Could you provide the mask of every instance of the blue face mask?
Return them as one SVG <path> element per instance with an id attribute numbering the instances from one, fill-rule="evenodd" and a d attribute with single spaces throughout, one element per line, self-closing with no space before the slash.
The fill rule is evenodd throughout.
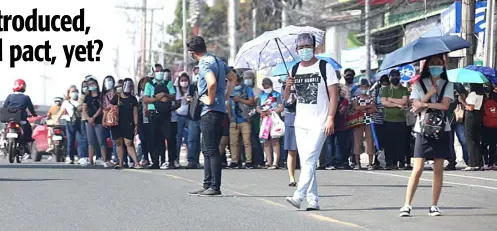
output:
<path id="1" fill-rule="evenodd" d="M 362 94 L 366 95 L 368 91 L 369 90 L 360 90 L 360 94 Z"/>
<path id="2" fill-rule="evenodd" d="M 89 90 L 92 91 L 96 91 L 97 89 L 97 87 L 93 86 L 89 87 Z"/>
<path id="3" fill-rule="evenodd" d="M 235 90 L 239 90 L 243 87 L 241 86 L 237 85 L 239 86 L 235 86 L 234 89 Z"/>
<path id="4" fill-rule="evenodd" d="M 157 81 L 161 81 L 164 80 L 164 73 L 162 72 L 156 72 L 155 74 L 155 78 Z"/>
<path id="5" fill-rule="evenodd" d="M 441 75 L 443 72 L 443 66 L 429 66 L 430 73 L 433 77 L 437 77 Z"/>
<path id="6" fill-rule="evenodd" d="M 309 61 L 313 58 L 314 54 L 314 50 L 311 48 L 303 48 L 299 50 L 298 51 L 299 57 L 304 61 Z"/>
<path id="7" fill-rule="evenodd" d="M 245 81 L 244 79 L 244 84 L 251 87 L 253 84 L 252 80 L 250 79 L 246 79 Z"/>

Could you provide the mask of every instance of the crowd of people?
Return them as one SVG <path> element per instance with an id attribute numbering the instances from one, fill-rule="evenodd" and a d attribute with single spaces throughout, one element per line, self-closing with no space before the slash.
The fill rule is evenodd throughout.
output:
<path id="1" fill-rule="evenodd" d="M 109 75 L 100 84 L 94 76 L 87 76 L 79 87 L 74 85 L 68 88 L 64 99 L 57 98 L 53 101 L 58 109 L 49 112 L 49 120 L 66 120 L 68 164 L 78 163 L 83 166 L 95 164 L 118 168 L 178 169 L 180 153 L 184 148 L 187 153 L 187 169 L 204 168 L 205 177 L 203 187 L 189 194 L 212 196 L 221 194 L 221 169 L 258 168 L 273 169 L 288 168 L 290 187 L 297 187 L 294 195 L 285 199 L 299 209 L 302 199 L 307 197 L 309 211 L 319 209 L 315 175 L 317 169 L 392 170 L 412 170 L 407 192 L 405 205 L 401 210 L 401 216 L 410 215 L 410 205 L 426 160 L 434 160 L 434 195 L 430 215 L 440 215 L 437 203 L 441 189 L 444 169 L 455 170 L 456 164 L 454 137 L 459 139 L 467 171 L 496 169 L 497 117 L 492 117 L 486 110 L 496 110 L 496 93 L 479 84 L 464 85 L 447 82 L 445 61 L 442 56 L 433 56 L 427 59 L 418 82 L 401 84 L 400 72 L 394 70 L 373 83 L 364 77 L 354 84 L 355 72 L 347 68 L 343 73 L 344 83 L 340 83 L 342 74 L 325 61 L 315 58 L 316 39 L 310 34 L 300 34 L 297 40 L 297 50 L 302 61 L 291 69 L 288 76 L 279 80 L 284 84 L 281 92 L 275 91 L 271 78 L 264 78 L 258 89 L 254 70 L 238 72 L 223 61 L 207 52 L 204 40 L 200 37 L 193 37 L 188 44 L 189 53 L 198 63 L 191 74 L 185 72 L 173 77 L 171 71 L 157 63 L 153 75 L 144 77 L 135 85 L 132 79 L 117 80 Z M 3 107 L 22 107 L 32 109 L 32 103 L 22 96 L 26 86 L 17 82 L 16 92 L 6 99 Z M 260 123 L 276 113 L 284 122 L 284 136 L 261 133 L 265 125 Z M 435 126 L 425 121 L 427 117 L 438 119 L 442 131 L 431 129 Z M 367 166 L 361 166 L 361 153 L 368 155 Z M 302 170 L 298 183 L 294 173 L 298 164 Z M 112 138 L 113 149 L 108 149 L 106 139 Z M 381 164 L 381 153 L 385 153 L 385 164 Z M 202 150 L 204 166 L 198 161 Z M 231 162 L 226 156 L 229 150 Z M 446 159 L 450 164 L 443 166 Z M 444 113 L 438 118 L 438 112 Z"/>

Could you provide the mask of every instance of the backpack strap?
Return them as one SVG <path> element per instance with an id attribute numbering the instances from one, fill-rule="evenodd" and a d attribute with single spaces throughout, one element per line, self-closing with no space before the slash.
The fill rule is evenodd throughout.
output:
<path id="1" fill-rule="evenodd" d="M 441 102 L 443 99 L 444 94 L 446 89 L 446 87 L 448 83 L 448 81 L 446 81 L 443 86 L 441 90 L 439 97 L 438 95 L 437 103 L 441 103 Z"/>
<path id="2" fill-rule="evenodd" d="M 292 77 L 295 77 L 296 74 L 299 66 L 300 64 L 300 62 L 296 63 L 292 68 L 292 73 L 291 71 Z"/>
<path id="3" fill-rule="evenodd" d="M 419 82 L 421 86 L 424 93 L 425 95 L 426 93 L 427 95 L 428 91 L 425 84 L 424 85 L 423 79 L 419 79 Z M 431 97 L 429 101 L 431 102 Z"/>
<path id="4" fill-rule="evenodd" d="M 319 67 L 322 78 L 325 84 L 325 88 L 328 96 L 328 100 L 330 96 L 328 89 L 327 81 L 326 79 L 327 77 L 326 66 L 328 63 L 328 62 L 324 60 L 320 60 Z"/>

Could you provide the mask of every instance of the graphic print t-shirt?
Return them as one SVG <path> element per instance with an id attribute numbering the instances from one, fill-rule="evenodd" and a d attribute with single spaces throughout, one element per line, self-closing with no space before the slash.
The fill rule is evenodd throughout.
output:
<path id="1" fill-rule="evenodd" d="M 307 67 L 299 66 L 296 75 L 294 76 L 295 80 L 295 85 L 297 96 L 296 114 L 294 126 L 299 128 L 316 129 L 324 130 L 324 126 L 329 112 L 329 100 L 327 92 L 327 87 L 339 83 L 334 68 L 329 64 L 326 65 L 326 82 L 328 86 L 325 86 L 325 82 L 320 72 L 319 63 L 321 62 L 317 62 L 313 65 Z"/>

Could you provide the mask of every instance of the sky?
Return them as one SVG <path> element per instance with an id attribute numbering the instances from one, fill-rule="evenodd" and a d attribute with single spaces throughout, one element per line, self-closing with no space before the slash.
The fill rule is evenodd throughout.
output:
<path id="1" fill-rule="evenodd" d="M 24 79 L 27 83 L 27 93 L 36 105 L 51 104 L 54 97 L 63 95 L 68 87 L 73 84 L 79 86 L 84 77 L 90 74 L 102 79 L 109 74 L 119 78 L 130 77 L 132 71 L 131 67 L 135 57 L 134 52 L 139 52 L 140 36 L 140 25 L 141 15 L 132 9 L 127 11 L 131 17 L 137 20 L 136 24 L 128 23 L 124 10 L 115 7 L 119 5 L 140 6 L 142 0 L 17 0 L 15 1 L 4 1 L 0 7 L 1 15 L 21 15 L 25 17 L 32 13 L 33 8 L 38 8 L 38 15 L 69 15 L 74 16 L 78 14 L 80 8 L 85 8 L 85 26 L 92 26 L 88 35 L 81 32 L 29 32 L 25 31 L 19 32 L 12 31 L 0 32 L 2 43 L 1 48 L 3 59 L 0 63 L 0 77 L 3 84 L 0 84 L 0 102 L 11 92 L 14 80 L 20 78 Z M 47 40 L 51 42 L 50 56 L 57 56 L 56 61 L 54 65 L 36 61 L 32 62 L 19 61 L 14 68 L 10 68 L 10 45 L 30 45 L 34 47 L 44 44 Z M 79 62 L 73 58 L 70 68 L 65 68 L 66 60 L 63 49 L 63 45 L 84 45 L 96 39 L 101 40 L 104 44 L 100 54 L 100 62 Z M 174 11 L 178 0 L 148 0 L 148 7 L 158 7 L 167 6 L 161 11 L 155 11 L 154 20 L 159 24 L 163 23 L 170 24 L 174 19 Z M 156 25 L 153 38 L 153 49 L 157 49 L 156 44 L 164 37 Z M 134 45 L 131 40 L 129 31 L 137 31 Z M 118 68 L 113 67 L 117 60 Z M 47 76 L 46 80 L 43 76 Z"/>

